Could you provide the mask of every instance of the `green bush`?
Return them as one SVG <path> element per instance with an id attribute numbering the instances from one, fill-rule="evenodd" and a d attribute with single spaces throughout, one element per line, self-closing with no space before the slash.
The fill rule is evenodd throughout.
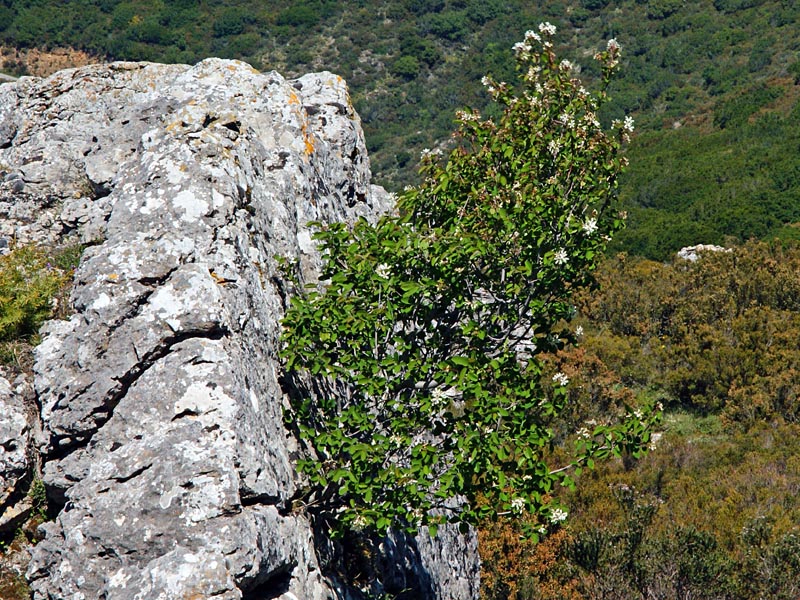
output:
<path id="1" fill-rule="evenodd" d="M 303 5 L 299 5 L 284 9 L 276 16 L 276 25 L 286 25 L 294 27 L 310 27 L 316 25 L 319 20 L 319 14 L 311 7 Z"/>
<path id="2" fill-rule="evenodd" d="M 588 94 L 551 49 L 552 25 L 541 25 L 542 46 L 533 31 L 515 46 L 520 71 L 520 90 L 485 79 L 486 88 L 499 105 L 496 118 L 487 119 L 475 112 L 459 113 L 458 145 L 442 165 L 430 151 L 423 160 L 422 183 L 398 197 L 399 216 L 385 216 L 374 226 L 361 219 L 351 230 L 344 223 L 323 227 L 316 236 L 324 255 L 323 279 L 330 280 L 323 292 L 313 287 L 294 300 L 283 321 L 287 380 L 293 383 L 288 421 L 315 452 L 298 464 L 311 480 L 306 506 L 331 529 L 436 526 L 445 519 L 470 524 L 498 514 L 536 515 L 527 532 L 533 539 L 565 518 L 567 513 L 549 499 L 554 487 L 571 484 L 570 470 L 591 467 L 595 459 L 616 455 L 639 456 L 657 415 L 643 407 L 584 431 L 556 458 L 551 453 L 557 425 L 568 404 L 568 375 L 548 369 L 542 354 L 573 342 L 571 297 L 574 289 L 586 283 L 609 237 L 623 225 L 613 205 L 617 175 L 624 163 L 619 147 L 633 126 L 628 118 L 605 134 L 594 116 L 606 93 Z M 605 85 L 618 62 L 619 46 L 613 41 L 601 54 Z M 448 517 L 434 510 L 448 505 Z"/>
<path id="3" fill-rule="evenodd" d="M 212 29 L 214 37 L 224 37 L 242 34 L 245 30 L 246 25 L 249 19 L 247 13 L 241 9 L 230 8 L 223 11 L 214 22 Z"/>
<path id="4" fill-rule="evenodd" d="M 393 75 L 407 79 L 413 79 L 420 73 L 420 65 L 417 59 L 412 56 L 404 55 L 393 61 L 389 69 Z"/>
<path id="5" fill-rule="evenodd" d="M 53 253 L 45 249 L 31 246 L 17 247 L 9 253 L 0 257 L 0 362 L 20 364 L 20 354 L 24 354 L 27 345 L 35 336 L 41 324 L 56 313 L 66 314 L 66 290 L 71 280 L 73 269 L 77 264 L 82 250 L 81 246 L 67 248 Z"/>
<path id="6" fill-rule="evenodd" d="M 667 18 L 678 11 L 683 7 L 685 0 L 649 0 L 647 4 L 647 15 L 649 18 L 658 20 Z"/>
<path id="7" fill-rule="evenodd" d="M 39 325 L 53 313 L 53 299 L 66 279 L 64 273 L 49 263 L 49 255 L 42 250 L 32 247 L 21 247 L 0 258 L 0 340 L 7 341 L 17 337 L 28 336 L 36 333 Z"/>
<path id="8" fill-rule="evenodd" d="M 426 19 L 424 25 L 430 33 L 439 37 L 452 41 L 457 41 L 465 37 L 470 29 L 466 13 L 465 11 L 445 11 L 429 15 Z"/>

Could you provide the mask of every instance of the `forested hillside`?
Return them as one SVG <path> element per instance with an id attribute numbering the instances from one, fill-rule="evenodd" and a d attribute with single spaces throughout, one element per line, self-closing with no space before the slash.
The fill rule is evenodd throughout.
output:
<path id="1" fill-rule="evenodd" d="M 70 0 L 65 2 L 4 0 L 0 5 L 0 36 L 7 46 L 74 46 L 105 58 L 192 63 L 207 56 L 241 58 L 262 69 L 275 68 L 290 75 L 324 68 L 346 77 L 365 128 L 376 180 L 394 190 L 414 180 L 420 150 L 447 143 L 455 109 L 466 105 L 482 107 L 489 101 L 478 82 L 488 72 L 501 79 L 511 77 L 511 45 L 540 21 L 550 21 L 561 30 L 559 52 L 570 58 L 583 78 L 596 75 L 591 56 L 605 39 L 616 36 L 623 48 L 623 76 L 613 87 L 614 105 L 601 116 L 605 121 L 631 113 L 637 120 L 637 134 L 630 150 L 631 167 L 621 193 L 630 213 L 630 229 L 620 237 L 620 248 L 660 259 L 684 245 L 761 237 L 798 238 L 800 231 L 791 225 L 800 219 L 800 129 L 798 125 L 800 5 L 788 0 L 585 0 L 560 1 L 482 0 L 419 0 L 336 2 L 329 0 L 278 1 L 232 0 L 217 2 L 142 0 Z"/>
<path id="2" fill-rule="evenodd" d="M 554 491 L 572 511 L 566 524 L 536 546 L 520 541 L 520 523 L 501 519 L 481 530 L 485 599 L 604 598 L 798 598 L 800 589 L 800 274 L 800 3 L 790 0 L 421 0 L 335 2 L 331 0 L 160 1 L 72 0 L 61 2 L 0 0 L 0 42 L 11 48 L 72 46 L 103 58 L 193 63 L 209 55 L 244 59 L 260 69 L 276 69 L 289 76 L 326 68 L 346 78 L 366 133 L 375 180 L 393 190 L 415 182 L 421 149 L 447 147 L 456 109 L 467 105 L 493 111 L 480 79 L 487 72 L 499 80 L 512 78 L 512 45 L 543 20 L 558 26 L 558 52 L 574 63 L 576 74 L 590 83 L 598 74 L 591 58 L 612 36 L 623 46 L 621 77 L 611 85 L 612 102 L 599 116 L 604 125 L 630 114 L 637 123 L 626 153 L 631 163 L 621 183 L 621 204 L 628 213 L 628 227 L 618 235 L 613 252 L 595 273 L 599 286 L 577 297 L 578 348 L 549 356 L 549 368 L 568 377 L 573 411 L 560 427 L 558 443 L 573 444 L 585 429 L 648 403 L 661 402 L 665 410 L 663 431 L 645 460 L 628 458 L 579 476 L 577 491 Z M 733 251 L 704 254 L 696 263 L 674 258 L 677 248 L 700 243 L 722 244 Z"/>

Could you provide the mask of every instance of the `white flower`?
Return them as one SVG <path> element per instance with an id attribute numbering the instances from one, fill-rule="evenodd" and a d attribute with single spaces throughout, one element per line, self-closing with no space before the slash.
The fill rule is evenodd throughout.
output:
<path id="1" fill-rule="evenodd" d="M 577 431 L 577 435 L 582 438 L 586 439 L 590 438 L 590 434 L 588 429 L 586 427 L 582 427 Z"/>
<path id="2" fill-rule="evenodd" d="M 538 28 L 540 32 L 551 36 L 556 34 L 556 27 L 549 22 L 545 22 L 539 24 Z"/>
<path id="3" fill-rule="evenodd" d="M 483 76 L 481 80 L 482 85 L 486 87 L 491 85 L 491 81 L 488 76 Z"/>
<path id="4" fill-rule="evenodd" d="M 567 375 L 562 372 L 559 372 L 552 376 L 552 380 L 562 386 L 568 385 L 569 379 Z"/>
<path id="5" fill-rule="evenodd" d="M 560 69 L 563 70 L 567 71 L 573 69 L 574 66 L 569 60 L 565 59 L 563 60 L 562 60 L 559 66 Z"/>
<path id="6" fill-rule="evenodd" d="M 525 34 L 525 40 L 529 42 L 534 39 L 537 42 L 541 42 L 541 38 L 537 33 L 532 30 L 528 30 Z"/>
<path id="7" fill-rule="evenodd" d="M 525 57 L 531 52 L 532 48 L 530 45 L 525 42 L 516 42 L 512 48 L 515 53 L 519 56 Z"/>
<path id="8" fill-rule="evenodd" d="M 567 518 L 568 514 L 564 509 L 556 508 L 551 511 L 549 519 L 551 523 L 558 523 L 563 521 Z"/>
<path id="9" fill-rule="evenodd" d="M 607 41 L 607 50 L 611 51 L 615 51 L 620 49 L 620 45 L 619 44 L 615 38 L 613 38 Z"/>
<path id="10" fill-rule="evenodd" d="M 357 532 L 363 531 L 367 527 L 368 523 L 365 517 L 361 515 L 357 515 L 353 520 L 351 524 L 352 529 Z"/>
<path id="11" fill-rule="evenodd" d="M 664 435 L 662 433 L 656 432 L 651 435 L 650 441 L 647 448 L 651 451 L 656 451 L 658 443 Z"/>
<path id="12" fill-rule="evenodd" d="M 584 330 L 582 326 L 578 326 L 575 331 L 576 336 L 581 336 L 584 334 Z"/>
<path id="13" fill-rule="evenodd" d="M 547 145 L 549 151 L 554 157 L 558 155 L 560 148 L 560 144 L 556 140 L 552 140 L 548 143 L 548 147 Z"/>
<path id="14" fill-rule="evenodd" d="M 566 112 L 559 115 L 559 120 L 565 124 L 569 129 L 574 128 L 575 123 L 574 116 Z"/>
<path id="15" fill-rule="evenodd" d="M 636 409 L 633 414 L 636 418 L 641 421 L 643 418 L 643 413 L 640 409 Z"/>
<path id="16" fill-rule="evenodd" d="M 629 132 L 633 132 L 634 128 L 634 121 L 632 117 L 628 116 L 626 116 L 623 123 L 622 127 L 625 131 Z"/>
<path id="17" fill-rule="evenodd" d="M 553 259 L 554 263 L 558 265 L 564 265 L 569 261 L 568 256 L 564 248 L 559 248 L 555 253 Z"/>
<path id="18" fill-rule="evenodd" d="M 516 497 L 511 502 L 511 507 L 512 511 L 518 514 L 522 513 L 524 509 L 526 504 L 524 498 Z"/>
<path id="19" fill-rule="evenodd" d="M 585 121 L 593 126 L 593 127 L 598 128 L 600 127 L 600 124 L 596 116 L 593 112 L 587 112 L 584 118 Z"/>
<path id="20" fill-rule="evenodd" d="M 421 158 L 424 159 L 434 157 L 438 157 L 442 156 L 442 152 L 440 149 L 436 149 L 432 150 L 428 148 L 424 148 L 421 152 Z"/>
<path id="21" fill-rule="evenodd" d="M 591 235 L 596 232 L 598 228 L 597 223 L 597 218 L 588 218 L 584 223 L 582 227 L 583 230 L 586 235 Z"/>

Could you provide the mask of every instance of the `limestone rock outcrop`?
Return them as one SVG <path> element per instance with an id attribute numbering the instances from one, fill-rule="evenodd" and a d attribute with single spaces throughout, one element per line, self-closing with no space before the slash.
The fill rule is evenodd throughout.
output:
<path id="1" fill-rule="evenodd" d="M 56 519 L 44 525 L 45 539 L 35 549 L 27 574 L 36 598 L 99 599 L 239 598 L 300 600 L 364 597 L 358 587 L 321 565 L 313 525 L 291 502 L 301 484 L 292 466 L 298 445 L 283 425 L 284 398 L 277 355 L 280 323 L 291 289 L 278 262 L 295 263 L 305 281 L 314 281 L 320 263 L 308 223 L 374 218 L 391 207 L 390 195 L 372 184 L 363 136 L 343 79 L 326 72 L 288 81 L 276 73 L 260 73 L 241 62 L 209 59 L 195 66 L 118 63 L 62 71 L 46 79 L 27 78 L 0 86 L 0 247 L 15 243 L 63 243 L 70 238 L 88 244 L 74 278 L 71 319 L 48 322 L 35 353 L 34 388 L 41 429 L 39 449 L 48 496 L 61 509 Z M 478 564 L 475 539 L 446 529 L 439 537 L 383 544 L 388 572 L 371 583 L 370 593 L 407 591 L 405 597 L 464 600 L 478 597 Z M 16 416 L 7 426 L 25 428 Z M 0 402 L 11 395 L 0 389 Z"/>
<path id="2" fill-rule="evenodd" d="M 31 395 L 30 384 L 23 378 L 19 378 L 17 382 L 13 383 L 0 376 L 0 534 L 14 531 L 28 517 L 33 506 L 31 500 L 27 496 L 27 485 L 33 466 L 30 459 L 34 451 L 31 419 L 26 408 L 26 398 L 30 404 Z"/>

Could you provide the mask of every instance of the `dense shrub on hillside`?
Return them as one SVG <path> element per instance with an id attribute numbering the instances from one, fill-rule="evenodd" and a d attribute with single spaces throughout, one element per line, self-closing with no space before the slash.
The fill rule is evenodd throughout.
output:
<path id="1" fill-rule="evenodd" d="M 651 598 L 692 598 L 712 600 L 748 600 L 752 598 L 778 598 L 794 600 L 800 592 L 800 503 L 796 492 L 800 487 L 800 432 L 797 425 L 759 425 L 746 432 L 727 432 L 717 417 L 700 418 L 677 412 L 665 420 L 666 432 L 654 451 L 633 466 L 621 461 L 584 474 L 574 492 L 563 492 L 564 502 L 571 507 L 573 518 L 565 529 L 538 548 L 520 542 L 515 523 L 505 522 L 485 528 L 481 535 L 485 599 L 504 600 L 512 595 L 517 600 L 647 600 Z"/>
<path id="2" fill-rule="evenodd" d="M 800 247 L 752 242 L 728 252 L 707 252 L 695 263 L 677 259 L 667 264 L 623 256 L 607 261 L 597 273 L 601 291 L 581 296 L 578 310 L 594 323 L 587 330 L 586 349 L 630 386 L 662 390 L 673 405 L 704 412 L 719 411 L 730 421 L 750 423 L 764 419 L 794 421 L 800 419 L 800 299 Z"/>

